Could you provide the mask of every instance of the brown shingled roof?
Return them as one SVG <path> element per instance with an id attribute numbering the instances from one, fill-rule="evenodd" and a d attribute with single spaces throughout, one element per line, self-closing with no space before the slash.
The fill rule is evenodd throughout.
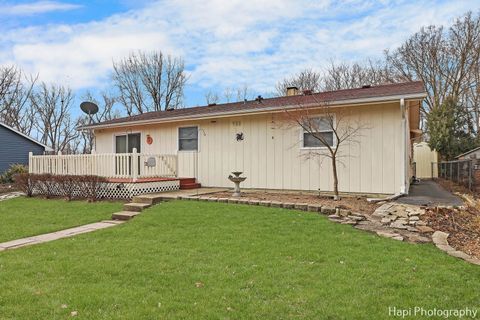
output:
<path id="1" fill-rule="evenodd" d="M 196 107 L 185 108 L 166 111 L 155 111 L 132 116 L 119 118 L 90 125 L 83 128 L 108 127 L 113 127 L 117 125 L 128 124 L 134 122 L 152 122 L 159 121 L 191 119 L 219 116 L 236 113 L 246 113 L 258 111 L 271 111 L 284 108 L 289 107 L 322 103 L 339 103 L 364 99 L 365 100 L 376 98 L 380 99 L 408 95 L 414 95 L 425 96 L 424 84 L 420 81 L 416 81 L 359 88 L 316 93 L 309 95 L 286 96 L 273 98 L 262 99 L 261 102 L 255 100 Z"/>

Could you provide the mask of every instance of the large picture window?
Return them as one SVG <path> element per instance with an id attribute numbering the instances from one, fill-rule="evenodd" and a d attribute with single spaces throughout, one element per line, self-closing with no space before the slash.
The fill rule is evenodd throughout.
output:
<path id="1" fill-rule="evenodd" d="M 178 147 L 179 151 L 197 151 L 198 149 L 198 127 L 194 126 L 195 127 L 185 127 L 179 128 L 178 135 L 179 140 L 178 141 Z"/>
<path id="2" fill-rule="evenodd" d="M 327 147 L 317 138 L 320 138 L 327 142 L 330 147 L 335 145 L 334 137 L 334 133 L 329 123 L 329 119 L 322 117 L 308 119 L 309 123 L 308 127 L 312 130 L 303 130 L 303 148 L 316 148 Z"/>

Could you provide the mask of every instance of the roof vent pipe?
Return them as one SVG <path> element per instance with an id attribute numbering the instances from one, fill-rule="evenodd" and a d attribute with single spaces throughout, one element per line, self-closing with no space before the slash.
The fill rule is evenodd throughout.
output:
<path id="1" fill-rule="evenodd" d="M 286 88 L 286 96 L 294 96 L 299 94 L 299 90 L 298 87 L 294 86 L 291 86 Z"/>

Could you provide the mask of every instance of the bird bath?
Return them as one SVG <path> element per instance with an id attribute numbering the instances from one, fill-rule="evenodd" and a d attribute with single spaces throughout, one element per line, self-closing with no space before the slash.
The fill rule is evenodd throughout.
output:
<path id="1" fill-rule="evenodd" d="M 235 186 L 234 190 L 233 197 L 241 197 L 240 187 L 240 183 L 244 181 L 247 178 L 245 177 L 240 177 L 240 175 L 244 172 L 240 172 L 236 171 L 231 173 L 233 174 L 233 176 L 231 175 L 227 176 L 230 181 L 234 182 Z"/>

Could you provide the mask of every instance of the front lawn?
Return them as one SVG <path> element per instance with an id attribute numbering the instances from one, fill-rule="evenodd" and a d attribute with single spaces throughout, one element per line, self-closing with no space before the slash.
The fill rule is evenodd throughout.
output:
<path id="1" fill-rule="evenodd" d="M 426 309 L 477 308 L 480 297 L 480 268 L 448 256 L 431 245 L 415 245 L 384 238 L 328 221 L 325 217 L 312 213 L 263 207 L 191 201 L 173 201 L 155 206 L 129 222 L 112 228 L 48 243 L 0 253 L 0 319 L 66 319 L 74 311 L 80 319 L 394 319 L 388 315 L 388 307 L 406 308 L 418 306 Z"/>
<path id="2" fill-rule="evenodd" d="M 30 198 L 20 197 L 0 202 L 0 242 L 4 242 L 17 239 L 60 230 L 85 224 L 103 220 L 110 219 L 112 213 L 121 210 L 122 206 L 120 202 L 106 202 L 88 203 L 84 201 L 47 200 L 36 198 Z"/>

